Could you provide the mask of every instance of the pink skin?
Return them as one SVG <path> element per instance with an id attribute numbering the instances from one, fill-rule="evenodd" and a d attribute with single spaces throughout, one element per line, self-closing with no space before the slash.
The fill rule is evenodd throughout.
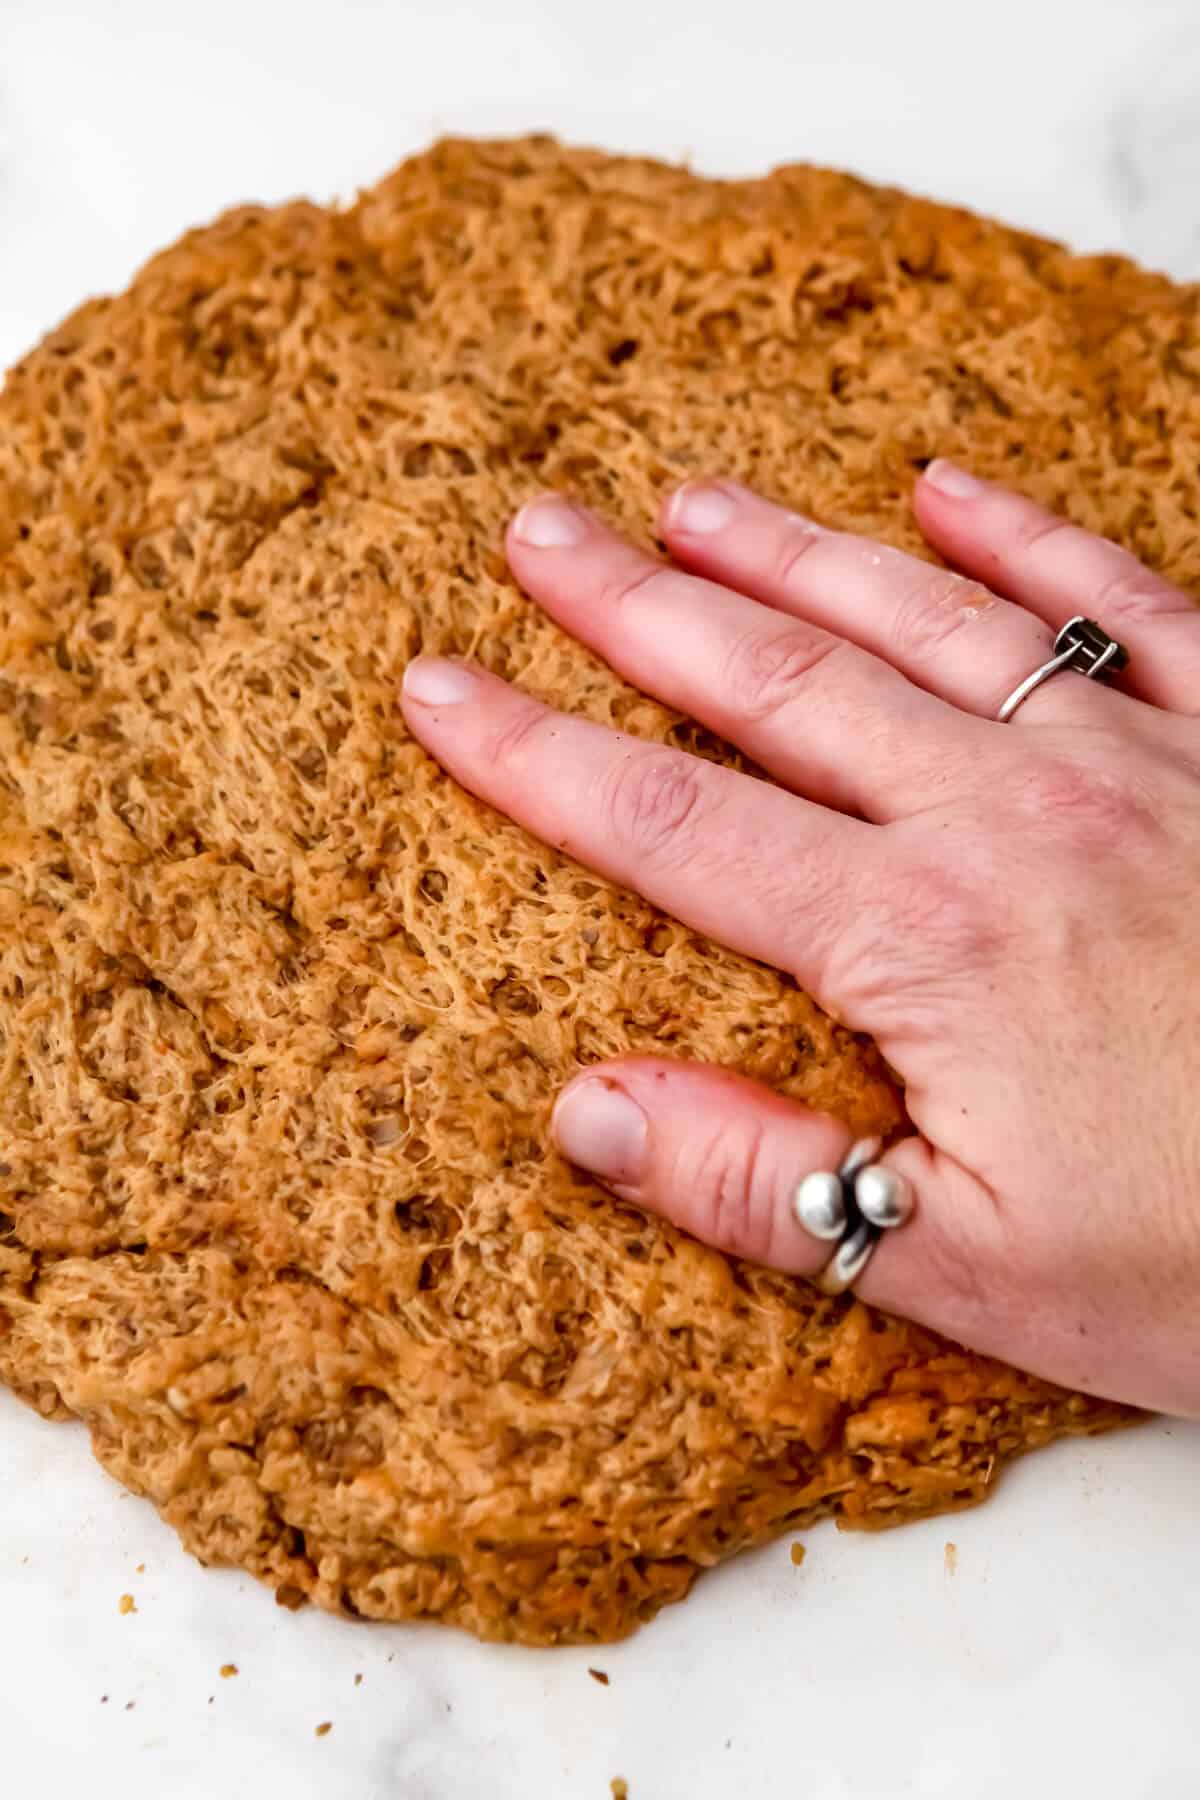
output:
<path id="1" fill-rule="evenodd" d="M 564 851 L 724 943 L 790 972 L 834 1014 L 874 1036 L 905 1080 L 915 1135 L 887 1152 L 919 1195 L 915 1219 L 883 1240 L 856 1289 L 866 1299 L 1056 1381 L 1156 1409 L 1200 1417 L 1200 617 L 1186 597 L 1117 548 L 949 465 L 935 464 L 918 485 L 915 506 L 924 534 L 966 577 L 850 535 L 827 532 L 727 481 L 692 483 L 669 498 L 659 525 L 675 563 L 659 564 L 581 509 L 549 495 L 527 506 L 509 529 L 509 562 L 529 594 L 625 677 L 743 746 L 779 787 L 568 717 L 470 665 L 420 658 L 406 671 L 403 707 L 410 729 L 464 786 Z M 722 1069 L 628 1057 L 581 1073 L 561 1093 L 553 1122 L 559 1149 L 618 1193 L 730 1252 L 810 1275 L 828 1256 L 792 1219 L 788 1197 L 807 1170 L 834 1167 L 850 1141 L 845 1127 Z M 1129 648 L 1130 673 L 1110 688 L 1066 673 L 1037 690 L 1007 726 L 994 722 L 1002 698 L 1047 655 L 1056 626 L 1079 611 L 1097 618 Z"/>

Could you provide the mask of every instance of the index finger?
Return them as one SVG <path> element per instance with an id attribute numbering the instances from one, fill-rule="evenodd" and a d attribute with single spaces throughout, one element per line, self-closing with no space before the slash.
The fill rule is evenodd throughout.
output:
<path id="1" fill-rule="evenodd" d="M 402 708 L 412 733 L 463 786 L 552 845 L 726 946 L 790 972 L 819 1000 L 834 939 L 881 860 L 882 829 L 846 817 L 736 771 L 560 713 L 472 665 L 420 656 L 405 671 Z"/>

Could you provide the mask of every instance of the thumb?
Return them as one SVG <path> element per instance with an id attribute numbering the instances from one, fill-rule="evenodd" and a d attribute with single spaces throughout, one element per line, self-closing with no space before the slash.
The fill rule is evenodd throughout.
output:
<path id="1" fill-rule="evenodd" d="M 725 1252 L 789 1273 L 813 1276 L 828 1262 L 833 1246 L 810 1235 L 795 1217 L 791 1200 L 805 1174 L 838 1168 L 853 1139 L 844 1125 L 727 1070 L 651 1057 L 629 1057 L 588 1069 L 562 1090 L 551 1125 L 560 1152 L 620 1196 L 666 1218 L 691 1235 Z M 915 1215 L 904 1227 L 884 1233 L 854 1290 L 861 1298 L 968 1342 L 992 1337 L 996 1320 L 983 1318 L 987 1302 L 978 1270 L 998 1264 L 999 1223 L 991 1196 L 981 1182 L 916 1136 L 896 1142 L 878 1159 L 908 1178 L 918 1198 Z"/>

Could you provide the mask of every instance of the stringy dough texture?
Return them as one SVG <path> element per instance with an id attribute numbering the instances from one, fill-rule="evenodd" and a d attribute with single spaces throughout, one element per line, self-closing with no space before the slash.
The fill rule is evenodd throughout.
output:
<path id="1" fill-rule="evenodd" d="M 708 942 L 529 837 L 457 788 L 405 734 L 395 699 L 404 662 L 420 649 L 468 654 L 555 704 L 629 732 L 735 761 L 725 748 L 625 685 L 522 596 L 501 559 L 505 521 L 536 490 L 567 489 L 646 543 L 661 492 L 697 470 L 726 471 L 823 520 L 921 551 L 909 512 L 913 474 L 933 454 L 958 455 L 1123 541 L 1177 581 L 1197 576 L 1197 296 L 1113 258 L 1086 259 L 980 219 L 807 167 L 734 184 L 537 140 L 438 144 L 342 211 L 306 204 L 236 210 L 155 258 L 122 297 L 88 303 L 10 373 L 0 403 L 1 767 L 0 1376 L 46 1416 L 84 1418 L 103 1466 L 158 1507 L 194 1555 L 263 1577 L 282 1598 L 379 1619 L 440 1618 L 485 1637 L 544 1643 L 618 1638 L 736 1549 L 830 1513 L 851 1525 L 882 1525 L 980 1499 L 1013 1453 L 1124 1415 L 967 1354 L 921 1330 L 701 1248 L 574 1175 L 546 1146 L 552 1096 L 577 1067 L 627 1049 L 714 1060 L 840 1115 L 858 1132 L 897 1127 L 902 1109 L 879 1057 L 782 977 Z"/>

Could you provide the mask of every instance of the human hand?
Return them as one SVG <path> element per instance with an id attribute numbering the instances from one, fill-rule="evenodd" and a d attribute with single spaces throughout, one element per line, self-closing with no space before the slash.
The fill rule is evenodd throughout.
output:
<path id="1" fill-rule="evenodd" d="M 678 567 L 656 562 L 581 509 L 550 496 L 525 507 L 509 531 L 509 562 L 527 591 L 626 678 L 740 746 L 779 786 L 557 713 L 478 668 L 421 657 L 405 673 L 404 711 L 411 730 L 461 783 L 536 834 L 714 938 L 791 973 L 832 1015 L 873 1036 L 903 1080 L 915 1135 L 893 1143 L 882 1160 L 908 1177 L 919 1199 L 912 1222 L 884 1236 L 855 1289 L 864 1299 L 1064 1385 L 1159 1409 L 1200 1416 L 1200 613 L 1121 549 L 942 463 L 918 483 L 915 505 L 923 531 L 966 577 L 797 517 L 728 482 L 689 483 L 667 502 L 660 528 Z M 837 1166 L 849 1144 L 847 1128 L 725 1070 L 633 1056 L 585 1070 L 560 1095 L 553 1125 L 560 1150 L 615 1191 L 726 1251 L 804 1275 L 818 1270 L 829 1251 L 795 1222 L 790 1199 L 805 1172 Z M 1077 612 L 1096 616 L 1131 654 L 1119 689 L 1066 672 L 1041 685 L 1002 726 L 999 704 L 1050 653 L 1055 628 Z"/>

